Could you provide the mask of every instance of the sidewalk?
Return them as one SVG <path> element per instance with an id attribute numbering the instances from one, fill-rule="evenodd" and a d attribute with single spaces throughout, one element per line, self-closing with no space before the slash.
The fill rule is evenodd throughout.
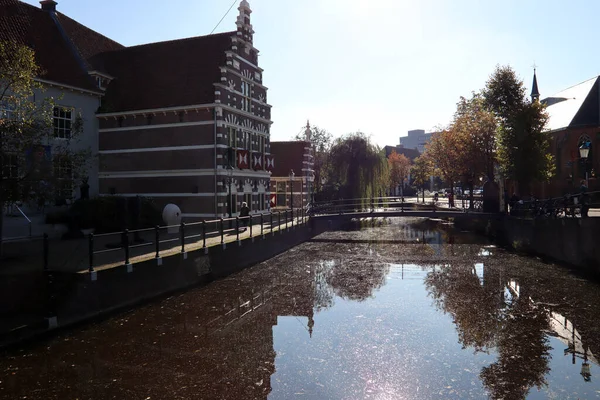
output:
<path id="1" fill-rule="evenodd" d="M 42 271 L 44 266 L 43 239 L 37 238 L 30 241 L 4 243 L 4 256 L 0 265 L 0 275 L 16 275 Z M 87 238 L 69 240 L 49 240 L 49 250 L 48 265 L 50 270 L 65 272 L 84 272 L 89 270 L 89 242 Z M 121 233 L 106 235 L 99 235 L 94 237 L 94 255 L 93 265 L 96 270 L 108 269 L 125 263 L 125 251 L 121 244 Z M 139 234 L 143 242 L 134 243 L 134 235 L 130 234 L 130 264 L 132 264 L 156 257 L 155 230 L 149 230 Z M 159 238 L 160 242 L 160 256 L 164 257 L 176 254 L 181 252 L 181 244 L 180 233 L 169 234 L 165 229 L 161 229 Z M 185 235 L 185 251 L 189 252 L 203 247 L 202 224 L 190 226 L 186 224 Z M 277 217 L 274 216 L 272 230 L 269 222 L 269 218 L 265 218 L 263 229 L 265 234 L 277 234 L 280 230 L 291 229 L 292 222 L 277 224 Z M 207 226 L 206 247 L 221 245 L 221 237 L 220 232 L 214 230 L 214 223 L 211 228 Z M 237 237 L 235 228 L 229 229 L 226 221 L 223 240 L 226 246 L 236 245 Z M 255 220 L 252 229 L 252 236 L 258 241 L 261 231 L 261 225 Z M 249 239 L 251 230 L 249 226 L 244 232 L 242 227 L 239 232 L 239 240 Z M 294 226 L 302 222 L 302 217 L 294 219 Z"/>

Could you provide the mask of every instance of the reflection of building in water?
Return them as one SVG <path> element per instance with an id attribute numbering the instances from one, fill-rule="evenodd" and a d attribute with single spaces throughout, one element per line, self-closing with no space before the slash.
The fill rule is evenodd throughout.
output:
<path id="1" fill-rule="evenodd" d="M 572 357 L 572 364 L 576 364 L 576 358 L 578 357 L 582 359 L 582 363 L 581 374 L 586 381 L 591 380 L 591 374 L 589 366 L 589 361 L 593 362 L 594 364 L 599 365 L 597 358 L 591 351 L 589 347 L 586 347 L 582 340 L 582 336 L 575 327 L 572 322 L 562 315 L 555 312 L 551 312 L 550 326 L 556 337 L 568 346 L 564 351 L 565 356 L 570 354 Z"/>

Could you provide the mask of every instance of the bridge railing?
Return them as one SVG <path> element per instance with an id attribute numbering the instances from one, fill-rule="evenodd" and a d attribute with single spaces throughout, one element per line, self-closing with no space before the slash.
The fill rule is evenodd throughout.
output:
<path id="1" fill-rule="evenodd" d="M 587 218 L 590 208 L 600 207 L 600 191 L 593 192 L 583 192 L 571 194 L 567 194 L 564 196 L 545 199 L 535 199 L 524 201 L 509 201 L 510 215 L 529 218 Z"/>
<path id="2" fill-rule="evenodd" d="M 321 202 L 309 203 L 306 209 L 307 215 L 340 214 L 356 212 L 373 212 L 379 209 L 388 210 L 408 210 L 418 203 L 406 201 L 405 198 L 398 196 L 390 197 L 381 197 L 349 199 L 343 199 Z"/>

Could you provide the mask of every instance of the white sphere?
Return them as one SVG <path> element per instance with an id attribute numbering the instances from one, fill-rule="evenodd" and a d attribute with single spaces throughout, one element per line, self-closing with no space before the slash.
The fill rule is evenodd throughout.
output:
<path id="1" fill-rule="evenodd" d="M 182 219 L 181 212 L 180 208 L 174 204 L 167 204 L 163 210 L 162 217 L 165 224 L 169 226 L 175 225 L 179 225 Z"/>

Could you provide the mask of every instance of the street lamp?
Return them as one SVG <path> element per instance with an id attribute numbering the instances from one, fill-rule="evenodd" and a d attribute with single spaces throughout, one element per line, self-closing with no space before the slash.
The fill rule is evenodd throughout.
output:
<path id="1" fill-rule="evenodd" d="M 289 176 L 290 180 L 290 189 L 291 193 L 290 202 L 290 207 L 292 210 L 293 212 L 293 180 L 295 175 L 293 170 L 290 170 Z"/>
<path id="2" fill-rule="evenodd" d="M 587 142 L 582 143 L 579 149 L 581 159 L 584 160 L 585 176 L 586 182 L 586 186 L 590 187 L 589 186 L 588 174 L 587 167 L 587 162 L 590 150 L 591 144 L 589 141 L 585 141 Z"/>

